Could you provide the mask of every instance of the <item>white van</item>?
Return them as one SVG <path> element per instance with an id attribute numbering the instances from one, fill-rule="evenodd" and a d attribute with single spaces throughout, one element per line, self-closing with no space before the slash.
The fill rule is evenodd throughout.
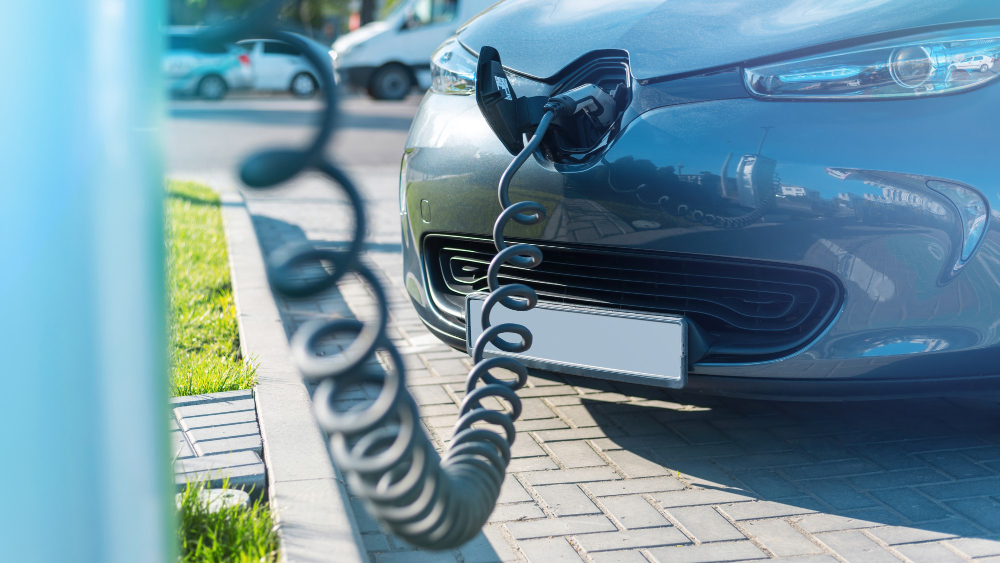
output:
<path id="1" fill-rule="evenodd" d="M 368 24 L 336 40 L 333 45 L 338 82 L 354 88 L 365 89 L 372 97 L 382 100 L 399 100 L 406 96 L 414 85 L 427 89 L 430 85 L 430 57 L 436 48 L 455 33 L 463 23 L 493 4 L 497 0 L 403 0 L 385 19 Z"/>

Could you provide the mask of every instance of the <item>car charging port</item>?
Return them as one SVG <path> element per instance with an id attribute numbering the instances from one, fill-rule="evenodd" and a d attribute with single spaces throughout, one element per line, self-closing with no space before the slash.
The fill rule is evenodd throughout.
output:
<path id="1" fill-rule="evenodd" d="M 630 101 L 627 66 L 618 66 L 618 73 L 609 80 L 606 69 L 602 69 L 595 82 L 583 82 L 568 88 L 565 83 L 556 86 L 557 94 L 551 96 L 517 97 L 495 49 L 483 47 L 480 53 L 476 77 L 476 96 L 478 105 L 491 128 L 510 153 L 517 155 L 524 147 L 523 135 L 533 136 L 544 115 L 549 112 L 554 113 L 551 123 L 538 148 L 547 159 L 559 163 L 581 163 L 606 144 Z M 576 78 L 593 78 L 592 73 L 574 74 Z"/>
<path id="2" fill-rule="evenodd" d="M 627 86 L 619 85 L 609 93 L 596 84 L 583 84 L 551 98 L 551 102 L 558 103 L 573 107 L 573 111 L 564 113 L 555 119 L 550 130 L 542 144 L 543 150 L 548 158 L 556 162 L 570 162 L 583 160 L 606 142 L 609 133 L 627 105 Z"/>

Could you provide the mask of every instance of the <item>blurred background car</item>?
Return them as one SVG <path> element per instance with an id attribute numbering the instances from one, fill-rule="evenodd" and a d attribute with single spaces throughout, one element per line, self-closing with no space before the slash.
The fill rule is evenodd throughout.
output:
<path id="1" fill-rule="evenodd" d="M 381 100 L 401 100 L 415 86 L 425 89 L 430 86 L 430 58 L 435 49 L 453 34 L 465 22 L 494 3 L 494 0 L 407 0 L 402 2 L 382 20 L 370 23 L 338 39 L 333 44 L 339 83 L 355 89 L 367 91 L 373 98 Z"/>
<path id="2" fill-rule="evenodd" d="M 177 95 L 194 95 L 209 100 L 219 100 L 224 98 L 230 90 L 251 88 L 253 81 L 253 71 L 247 50 L 239 46 L 198 40 L 194 36 L 196 28 L 172 27 L 168 33 L 167 48 L 163 58 L 164 70 L 170 93 Z"/>
<path id="3" fill-rule="evenodd" d="M 977 55 L 954 63 L 953 67 L 959 70 L 973 71 L 977 70 L 981 72 L 986 72 L 993 67 L 994 59 L 988 56 L 982 55 Z"/>
<path id="4" fill-rule="evenodd" d="M 297 47 L 278 40 L 252 39 L 238 42 L 237 45 L 247 50 L 253 71 L 253 89 L 258 91 L 289 92 L 298 98 L 309 98 L 315 95 L 319 87 L 316 70 Z M 330 51 L 327 47 L 314 42 L 319 51 Z"/>

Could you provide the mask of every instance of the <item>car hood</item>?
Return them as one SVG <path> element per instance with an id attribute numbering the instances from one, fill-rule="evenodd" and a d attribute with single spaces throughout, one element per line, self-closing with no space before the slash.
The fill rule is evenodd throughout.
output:
<path id="1" fill-rule="evenodd" d="M 974 0 L 626 0 L 506 0 L 469 22 L 458 36 L 464 45 L 477 53 L 485 44 L 497 48 L 506 67 L 537 78 L 550 78 L 573 60 L 593 50 L 612 49 L 628 51 L 633 75 L 641 80 L 717 67 L 833 41 L 924 26 L 1000 18 L 1000 2 Z"/>

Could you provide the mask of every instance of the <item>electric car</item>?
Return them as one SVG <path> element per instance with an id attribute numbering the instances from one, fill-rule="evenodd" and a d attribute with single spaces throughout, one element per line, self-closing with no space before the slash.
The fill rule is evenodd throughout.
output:
<path id="1" fill-rule="evenodd" d="M 509 224 L 503 234 L 508 244 L 527 243 L 542 250 L 542 263 L 533 269 L 506 262 L 498 270 L 499 285 L 522 283 L 536 290 L 540 306 L 566 314 L 554 323 L 496 306 L 492 322 L 517 322 L 533 332 L 533 349 L 517 356 L 536 369 L 719 394 L 817 399 L 979 392 L 1000 387 L 1000 171 L 989 156 L 1000 138 L 1000 88 L 996 71 L 952 72 L 953 61 L 991 57 L 1000 47 L 1000 3 L 977 0 L 895 0 L 814 4 L 795 0 L 678 3 L 661 1 L 505 0 L 471 21 L 432 55 L 432 84 L 413 123 L 402 160 L 399 192 L 406 290 L 421 319 L 442 341 L 470 351 L 481 328 L 481 300 L 494 254 L 493 226 L 502 208 L 497 198 L 497 182 L 519 148 L 499 137 L 497 117 L 481 110 L 476 76 L 480 53 L 498 53 L 495 80 L 508 89 L 520 117 L 551 96 L 596 84 L 611 101 L 552 124 L 510 184 L 511 201 L 535 201 L 545 208 L 545 219 L 532 225 Z M 576 349 L 587 362 L 545 357 L 546 342 Z M 682 331 L 655 333 L 659 321 L 680 322 Z M 681 375 L 658 374 L 654 366 L 679 364 Z M 529 120 L 516 124 L 521 142 L 532 135 Z M 631 341 L 642 342 L 641 348 L 619 353 Z"/>

